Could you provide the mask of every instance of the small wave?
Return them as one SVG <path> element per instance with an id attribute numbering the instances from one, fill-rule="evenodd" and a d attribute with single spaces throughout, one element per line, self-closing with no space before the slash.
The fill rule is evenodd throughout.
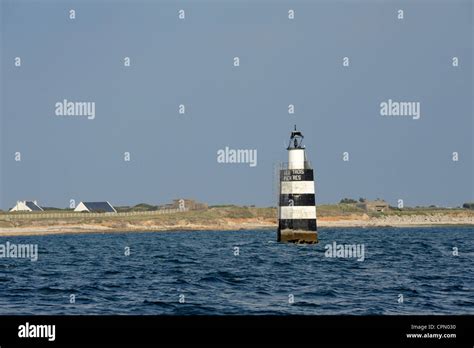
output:
<path id="1" fill-rule="evenodd" d="M 225 271 L 219 271 L 206 276 L 205 276 L 200 279 L 200 281 L 205 282 L 216 283 L 221 282 L 233 284 L 240 283 L 246 280 L 244 279 L 246 278 L 241 278 L 229 272 Z"/>
<path id="2" fill-rule="evenodd" d="M 152 305 L 161 307 L 166 308 L 175 308 L 176 305 L 171 303 L 166 302 L 157 300 L 148 300 L 146 299 L 141 302 L 145 305 Z"/>
<path id="3" fill-rule="evenodd" d="M 66 293 L 71 293 L 71 291 L 67 289 L 58 287 L 45 286 L 38 289 L 38 292 L 48 294 Z"/>
<path id="4" fill-rule="evenodd" d="M 296 301 L 290 305 L 295 307 L 312 308 L 318 308 L 322 306 L 316 303 L 304 301 Z"/>

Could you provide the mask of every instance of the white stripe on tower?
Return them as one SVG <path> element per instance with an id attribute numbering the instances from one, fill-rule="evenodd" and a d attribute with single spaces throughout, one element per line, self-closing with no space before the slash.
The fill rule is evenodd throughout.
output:
<path id="1" fill-rule="evenodd" d="M 287 206 L 283 207 L 283 205 L 280 209 L 280 219 L 316 219 L 316 207 L 314 206 Z"/>
<path id="2" fill-rule="evenodd" d="M 315 190 L 314 181 L 283 181 L 285 182 L 281 182 L 281 188 L 280 193 L 283 194 L 315 194 Z"/>

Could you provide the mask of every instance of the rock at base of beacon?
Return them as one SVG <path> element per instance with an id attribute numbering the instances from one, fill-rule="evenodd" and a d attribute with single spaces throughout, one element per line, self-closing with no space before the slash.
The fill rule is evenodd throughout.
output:
<path id="1" fill-rule="evenodd" d="M 278 242 L 294 243 L 299 244 L 314 244 L 318 243 L 318 233 L 314 231 L 296 230 L 289 229 L 279 230 L 278 237 Z"/>

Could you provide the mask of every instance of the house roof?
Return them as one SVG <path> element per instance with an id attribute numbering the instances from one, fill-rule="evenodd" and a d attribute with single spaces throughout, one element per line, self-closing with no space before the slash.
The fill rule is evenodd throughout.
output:
<path id="1" fill-rule="evenodd" d="M 90 212 L 117 212 L 109 202 L 82 202 Z"/>
<path id="2" fill-rule="evenodd" d="M 35 203 L 36 202 L 30 201 L 25 201 L 25 205 L 33 211 L 42 211 L 44 210 Z"/>

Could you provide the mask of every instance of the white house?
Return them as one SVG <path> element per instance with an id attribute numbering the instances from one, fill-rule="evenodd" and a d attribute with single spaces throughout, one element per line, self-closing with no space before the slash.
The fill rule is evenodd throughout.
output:
<path id="1" fill-rule="evenodd" d="M 95 213 L 99 212 L 110 213 L 117 213 L 117 212 L 113 206 L 107 201 L 105 202 L 80 202 L 76 208 L 73 210 L 76 212 L 88 212 Z"/>
<path id="2" fill-rule="evenodd" d="M 43 211 L 43 209 L 38 205 L 36 200 L 34 201 L 17 201 L 16 205 L 12 208 L 11 207 L 10 212 L 19 211 L 30 212 L 34 212 Z"/>

